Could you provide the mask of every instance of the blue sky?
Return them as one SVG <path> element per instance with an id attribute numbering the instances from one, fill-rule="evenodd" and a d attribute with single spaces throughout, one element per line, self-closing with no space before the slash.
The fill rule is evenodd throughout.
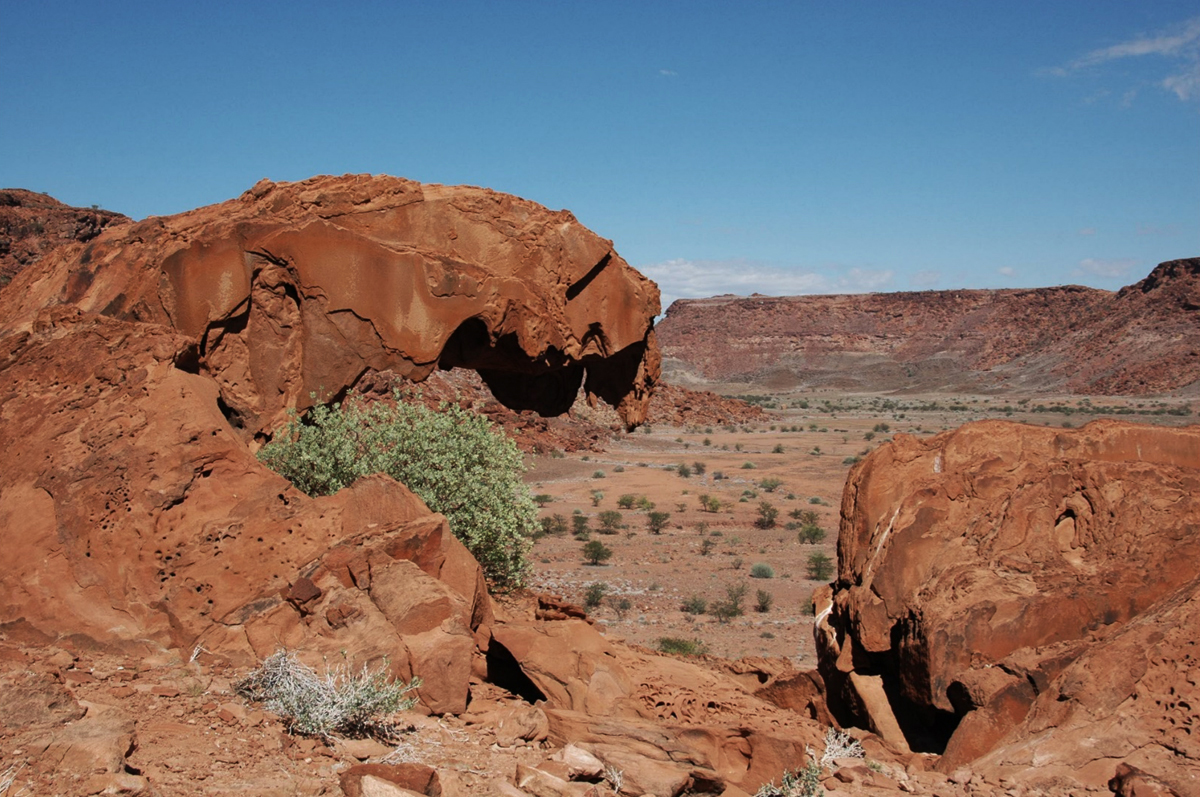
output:
<path id="1" fill-rule="evenodd" d="M 295 180 L 322 173 L 370 172 L 489 187 L 569 210 L 662 286 L 664 298 L 757 292 L 773 294 L 1084 284 L 1113 289 L 1138 280 L 1161 260 L 1200 255 L 1200 5 L 1190 2 L 652 2 L 216 2 L 208 4 L 0 0 L 0 50 L 9 66 L 0 87 L 0 186 L 37 189 L 74 205 L 98 204 L 137 217 L 174 213 L 236 196 L 259 179 Z"/>

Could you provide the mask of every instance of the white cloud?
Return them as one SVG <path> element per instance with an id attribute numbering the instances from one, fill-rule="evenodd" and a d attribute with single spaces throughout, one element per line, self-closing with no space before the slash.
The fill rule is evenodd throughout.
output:
<path id="1" fill-rule="evenodd" d="M 674 77 L 678 76 L 678 72 L 668 69 L 660 69 L 659 72 L 660 75 L 668 77 Z"/>
<path id="2" fill-rule="evenodd" d="M 742 259 L 707 261 L 673 259 L 655 264 L 637 266 L 639 270 L 658 284 L 662 293 L 664 310 L 675 298 L 703 298 L 725 294 L 747 296 L 756 293 L 773 296 L 826 293 L 854 293 L 884 290 L 891 286 L 893 271 L 831 267 L 834 276 L 778 268 Z"/>
<path id="3" fill-rule="evenodd" d="M 997 269 L 997 273 L 1001 276 L 1006 278 L 1010 278 L 1015 276 L 1016 272 L 1013 267 L 1005 266 Z"/>
<path id="4" fill-rule="evenodd" d="M 1125 42 L 1094 50 L 1062 66 L 1044 70 L 1049 74 L 1060 77 L 1122 59 L 1152 56 L 1166 59 L 1170 64 L 1171 73 L 1157 81 L 1162 88 L 1175 94 L 1182 102 L 1200 97 L 1200 17 L 1194 17 L 1154 36 L 1140 36 Z M 1122 93 L 1122 105 L 1128 107 L 1136 96 L 1136 88 Z"/>
<path id="5" fill-rule="evenodd" d="M 909 281 L 912 286 L 922 289 L 927 289 L 934 288 L 941 280 L 941 272 L 936 270 L 922 270 L 915 273 L 910 277 Z"/>
<path id="6" fill-rule="evenodd" d="M 1086 227 L 1078 230 L 1077 234 L 1081 236 L 1094 236 L 1096 233 L 1096 229 L 1092 227 Z"/>
<path id="7" fill-rule="evenodd" d="M 1094 277 L 1110 279 L 1126 278 L 1138 263 L 1136 259 L 1129 258 L 1109 259 L 1097 259 L 1089 258 L 1081 261 L 1076 269 L 1072 272 L 1072 276 L 1079 277 Z"/>

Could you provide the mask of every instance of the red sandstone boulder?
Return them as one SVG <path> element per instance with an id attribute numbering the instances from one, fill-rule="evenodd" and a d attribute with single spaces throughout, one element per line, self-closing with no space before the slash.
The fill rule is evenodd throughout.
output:
<path id="1" fill-rule="evenodd" d="M 1200 633 L 1200 537 L 1200 428 L 1168 429 L 1101 421 L 1070 431 L 985 421 L 923 440 L 900 434 L 853 470 L 843 498 L 838 581 L 818 620 L 818 648 L 831 710 L 840 721 L 861 723 L 918 750 L 945 752 L 938 769 L 948 773 L 965 764 L 1047 788 L 1065 783 L 1101 787 L 1121 759 L 1194 794 L 1200 750 L 1180 728 L 1200 725 L 1196 640 Z"/>

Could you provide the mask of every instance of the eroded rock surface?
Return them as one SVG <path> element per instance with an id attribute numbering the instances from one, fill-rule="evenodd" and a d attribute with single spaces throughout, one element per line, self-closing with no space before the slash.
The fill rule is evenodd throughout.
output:
<path id="1" fill-rule="evenodd" d="M 0 189 L 0 288 L 8 283 L 18 272 L 36 262 L 56 247 L 74 243 L 85 243 L 93 239 L 109 226 L 129 222 L 129 218 L 121 214 L 97 208 L 71 207 L 47 195 L 21 189 Z"/>
<path id="2" fill-rule="evenodd" d="M 818 618 L 818 649 L 832 712 L 842 721 L 869 726 L 898 746 L 942 753 L 939 769 L 948 774 L 963 766 L 1045 788 L 1104 786 L 1122 760 L 1190 795 L 1200 789 L 1200 749 L 1194 738 L 1200 723 L 1200 578 L 1200 428 L 1168 429 L 1099 420 L 1078 430 L 1048 429 L 1001 422 L 979 422 L 924 440 L 900 434 L 853 469 L 843 498 L 838 579 Z"/>
<path id="3" fill-rule="evenodd" d="M 490 605 L 478 565 L 437 516 L 400 484 L 374 477 L 331 497 L 311 500 L 254 460 L 253 440 L 271 432 L 290 409 L 341 394 L 369 368 L 390 368 L 417 381 L 439 367 L 476 367 L 503 401 L 552 413 L 580 387 L 611 401 L 627 424 L 642 421 L 658 369 L 651 322 L 658 308 L 657 290 L 568 214 L 481 189 L 426 186 L 397 178 L 352 176 L 278 185 L 263 181 L 238 199 L 188 213 L 111 228 L 87 244 L 57 248 L 11 283 L 0 333 L 0 444 L 9 452 L 0 475 L 0 536 L 12 562 L 0 575 L 0 623 L 56 638 L 78 634 L 104 646 L 135 650 L 204 648 L 246 665 L 280 647 L 303 647 L 313 658 L 346 650 L 358 662 L 388 657 L 397 675 L 424 677 L 422 701 L 430 712 L 462 711 L 476 642 L 490 622 Z"/>
<path id="4" fill-rule="evenodd" d="M 478 188 L 425 185 L 400 178 L 361 176 L 315 178 L 291 185 L 263 181 L 237 199 L 171 217 L 157 217 L 111 229 L 85 246 L 56 249 L 10 293 L 9 329 L 27 329 L 40 309 L 61 304 L 122 321 L 167 326 L 189 339 L 176 365 L 211 377 L 218 385 L 225 415 L 247 437 L 277 428 L 288 410 L 339 395 L 369 369 L 389 369 L 418 382 L 437 368 L 477 369 L 502 404 L 557 415 L 570 407 L 580 387 L 616 407 L 626 425 L 642 423 L 660 363 L 651 323 L 659 309 L 657 288 L 625 263 L 606 241 L 580 225 L 568 211 L 552 212 L 532 202 Z"/>

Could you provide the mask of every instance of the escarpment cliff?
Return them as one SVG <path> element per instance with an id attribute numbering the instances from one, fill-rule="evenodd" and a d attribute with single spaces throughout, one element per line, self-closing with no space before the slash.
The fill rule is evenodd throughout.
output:
<path id="1" fill-rule="evenodd" d="M 678 381 L 747 382 L 769 388 L 826 387 L 852 390 L 1055 391 L 1085 394 L 1146 394 L 1194 388 L 1200 376 L 1200 258 L 1163 262 L 1145 279 L 1116 293 L 1077 286 L 1016 290 L 974 290 L 794 297 L 719 297 L 674 302 L 657 328 L 668 376 Z"/>

